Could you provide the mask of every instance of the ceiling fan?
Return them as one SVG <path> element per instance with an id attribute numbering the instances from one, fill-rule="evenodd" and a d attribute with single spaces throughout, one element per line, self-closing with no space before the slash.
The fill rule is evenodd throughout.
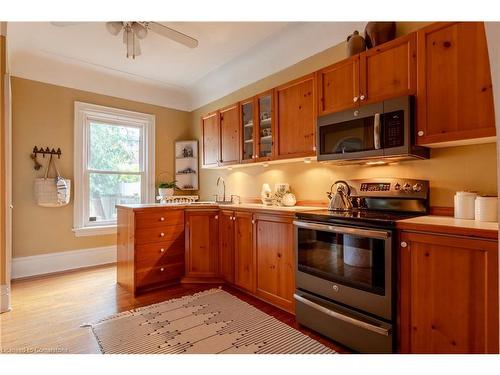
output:
<path id="1" fill-rule="evenodd" d="M 116 36 L 123 31 L 123 42 L 126 46 L 126 57 L 135 59 L 135 57 L 141 55 L 140 43 L 139 41 L 147 37 L 149 30 L 162 36 L 184 45 L 190 48 L 196 48 L 198 45 L 198 40 L 180 32 L 156 22 L 148 21 L 113 21 L 111 22 L 106 22 L 106 28 L 111 34 Z M 52 22 L 53 25 L 62 27 L 75 25 L 79 23 L 73 22 Z"/>

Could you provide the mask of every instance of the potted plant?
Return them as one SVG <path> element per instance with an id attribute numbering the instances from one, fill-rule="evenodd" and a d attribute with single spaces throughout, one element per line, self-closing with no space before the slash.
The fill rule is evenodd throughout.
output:
<path id="1" fill-rule="evenodd" d="M 159 196 L 166 197 L 172 196 L 174 193 L 174 189 L 178 188 L 176 184 L 177 180 L 172 180 L 174 181 L 166 182 L 161 182 L 158 186 L 158 192 Z"/>

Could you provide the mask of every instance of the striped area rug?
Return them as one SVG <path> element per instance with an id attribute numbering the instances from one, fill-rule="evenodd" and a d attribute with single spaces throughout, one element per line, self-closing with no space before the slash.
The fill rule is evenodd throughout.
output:
<path id="1" fill-rule="evenodd" d="M 211 289 L 196 294 L 166 301 L 111 316 L 90 325 L 103 353 L 110 354 L 275 354 L 330 354 L 334 351 L 296 330 L 221 289 Z"/>

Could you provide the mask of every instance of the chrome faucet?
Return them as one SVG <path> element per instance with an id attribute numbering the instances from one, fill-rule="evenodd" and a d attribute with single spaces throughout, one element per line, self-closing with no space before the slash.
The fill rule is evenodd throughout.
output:
<path id="1" fill-rule="evenodd" d="M 222 177 L 218 177 L 217 182 L 217 187 L 216 202 L 225 202 L 226 200 L 225 191 L 226 187 L 224 179 Z M 222 201 L 221 201 L 218 199 L 219 195 L 218 196 L 219 188 L 219 184 L 222 180 L 223 186 L 223 194 Z"/>

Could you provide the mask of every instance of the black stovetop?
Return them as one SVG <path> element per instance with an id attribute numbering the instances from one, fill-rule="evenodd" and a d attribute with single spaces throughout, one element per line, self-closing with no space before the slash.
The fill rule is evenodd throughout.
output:
<path id="1" fill-rule="evenodd" d="M 312 221 L 327 223 L 334 223 L 360 225 L 371 225 L 387 227 L 394 227 L 396 221 L 424 215 L 427 213 L 405 212 L 386 211 L 378 210 L 364 210 L 339 211 L 319 210 L 305 211 L 296 213 L 297 219 Z"/>

